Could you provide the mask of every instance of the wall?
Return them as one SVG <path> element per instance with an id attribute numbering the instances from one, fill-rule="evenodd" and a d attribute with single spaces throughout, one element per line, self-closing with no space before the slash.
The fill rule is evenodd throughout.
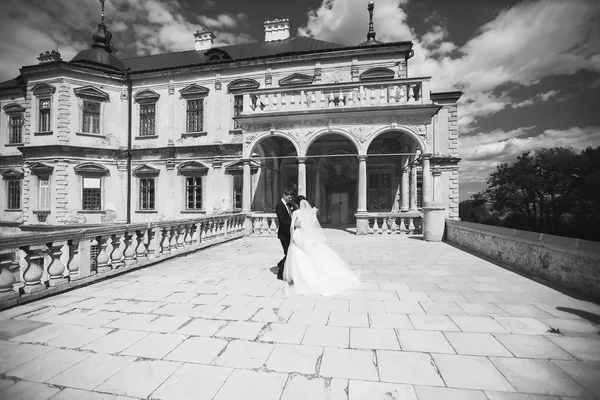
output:
<path id="1" fill-rule="evenodd" d="M 582 295 L 600 301 L 600 243 L 550 235 L 458 221 L 446 220 L 446 241 L 491 258 L 519 270 L 547 280 L 564 288 L 572 290 Z"/>

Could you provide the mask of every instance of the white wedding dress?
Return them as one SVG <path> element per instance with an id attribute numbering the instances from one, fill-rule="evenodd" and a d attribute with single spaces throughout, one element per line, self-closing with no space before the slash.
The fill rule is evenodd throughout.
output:
<path id="1" fill-rule="evenodd" d="M 325 236 L 316 217 L 316 212 L 306 200 L 302 200 L 299 209 L 292 214 L 291 233 L 291 240 L 284 268 L 284 292 L 286 296 L 303 295 L 314 295 L 331 296 L 341 294 L 348 294 L 356 290 L 361 283 L 359 274 L 351 270 L 345 261 L 325 243 Z"/>

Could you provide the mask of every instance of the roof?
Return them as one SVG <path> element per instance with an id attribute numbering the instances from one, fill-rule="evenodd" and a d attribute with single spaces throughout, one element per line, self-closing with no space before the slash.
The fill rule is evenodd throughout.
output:
<path id="1" fill-rule="evenodd" d="M 19 79 L 19 77 L 13 79 L 2 82 L 0 82 L 0 90 L 4 89 L 19 88 L 21 87 L 21 82 Z"/>
<path id="2" fill-rule="evenodd" d="M 300 36 L 283 40 L 267 42 L 258 42 L 218 47 L 214 47 L 226 52 L 233 60 L 245 59 L 297 53 L 302 53 L 332 49 L 344 48 L 344 46 L 336 44 Z M 190 50 L 181 52 L 154 55 L 125 59 L 123 61 L 126 67 L 130 67 L 132 72 L 140 72 L 161 69 L 178 68 L 206 63 L 208 59 L 205 55 L 205 51 Z"/>
<path id="3" fill-rule="evenodd" d="M 102 67 L 119 71 L 124 71 L 125 69 L 122 61 L 117 57 L 104 49 L 100 48 L 93 48 L 89 49 L 83 50 L 76 54 L 75 56 L 70 62 L 74 63 L 89 64 L 100 67 Z"/>

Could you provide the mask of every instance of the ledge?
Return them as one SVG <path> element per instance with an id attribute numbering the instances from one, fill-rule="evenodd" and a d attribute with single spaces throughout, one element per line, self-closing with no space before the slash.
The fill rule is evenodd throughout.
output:
<path id="1" fill-rule="evenodd" d="M 136 136 L 135 135 L 134 140 L 143 140 L 156 139 L 160 136 L 156 135 L 146 135 L 142 136 Z"/>
<path id="2" fill-rule="evenodd" d="M 53 135 L 53 131 L 45 131 L 43 132 L 33 132 L 33 135 L 38 136 L 40 136 Z"/>
<path id="3" fill-rule="evenodd" d="M 199 132 L 186 132 L 181 134 L 182 139 L 183 138 L 192 137 L 197 137 L 206 136 L 207 134 L 207 132 L 203 131 Z"/>
<path id="4" fill-rule="evenodd" d="M 6 146 L 4 147 L 15 147 L 22 146 L 25 144 L 23 143 L 8 143 L 4 145 Z"/>
<path id="5" fill-rule="evenodd" d="M 46 288 L 41 291 L 29 294 L 22 294 L 17 298 L 13 298 L 4 302 L 0 297 L 0 311 L 18 305 L 29 303 L 36 300 L 84 286 L 122 274 L 130 271 L 152 266 L 166 260 L 173 259 L 185 255 L 193 253 L 202 249 L 244 237 L 245 233 L 241 232 L 230 236 L 219 237 L 185 247 L 169 254 L 153 258 L 130 265 L 126 265 L 121 267 L 82 278 L 77 278 L 64 284 Z"/>
<path id="6" fill-rule="evenodd" d="M 77 210 L 77 213 L 80 214 L 106 214 L 107 211 L 105 210 Z"/>
<path id="7" fill-rule="evenodd" d="M 21 212 L 24 210 L 20 209 L 6 209 L 3 211 L 8 212 Z"/>
<path id="8" fill-rule="evenodd" d="M 243 132 L 244 131 L 240 128 L 236 129 L 231 129 L 229 130 L 229 134 L 242 134 Z"/>
<path id="9" fill-rule="evenodd" d="M 158 210 L 134 210 L 135 213 L 150 214 L 158 213 Z"/>
<path id="10" fill-rule="evenodd" d="M 181 210 L 180 213 L 183 214 L 206 214 L 206 210 Z"/>
<path id="11" fill-rule="evenodd" d="M 106 139 L 107 135 L 88 133 L 78 132 L 74 133 L 78 136 L 94 137 L 97 138 Z"/>

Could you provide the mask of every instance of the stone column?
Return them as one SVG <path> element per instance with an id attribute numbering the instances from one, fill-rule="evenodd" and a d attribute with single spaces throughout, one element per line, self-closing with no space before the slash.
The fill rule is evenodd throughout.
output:
<path id="1" fill-rule="evenodd" d="M 417 209 L 417 170 L 416 165 L 412 164 L 411 163 L 410 170 L 410 210 L 412 211 L 416 211 Z"/>
<path id="2" fill-rule="evenodd" d="M 298 162 L 298 195 L 302 195 L 306 196 L 306 157 L 299 157 L 297 158 Z"/>
<path id="3" fill-rule="evenodd" d="M 242 208 L 242 212 L 251 212 L 251 189 L 252 191 L 251 182 L 251 178 L 250 159 L 243 159 L 243 189 Z"/>
<path id="4" fill-rule="evenodd" d="M 321 177 L 319 169 L 314 171 L 315 183 L 315 187 L 314 206 L 318 208 L 321 208 L 320 202 L 321 198 Z"/>
<path id="5" fill-rule="evenodd" d="M 366 155 L 358 155 L 359 166 L 358 187 L 358 206 L 357 213 L 367 212 L 367 157 Z"/>
<path id="6" fill-rule="evenodd" d="M 401 186 L 401 205 L 400 210 L 404 212 L 409 210 L 409 181 L 408 160 L 408 156 L 402 156 L 402 163 Z"/>
<path id="7" fill-rule="evenodd" d="M 431 154 L 422 154 L 422 204 L 424 205 L 430 202 L 436 200 L 432 200 L 431 192 L 432 188 L 431 175 L 430 164 L 430 160 Z"/>

